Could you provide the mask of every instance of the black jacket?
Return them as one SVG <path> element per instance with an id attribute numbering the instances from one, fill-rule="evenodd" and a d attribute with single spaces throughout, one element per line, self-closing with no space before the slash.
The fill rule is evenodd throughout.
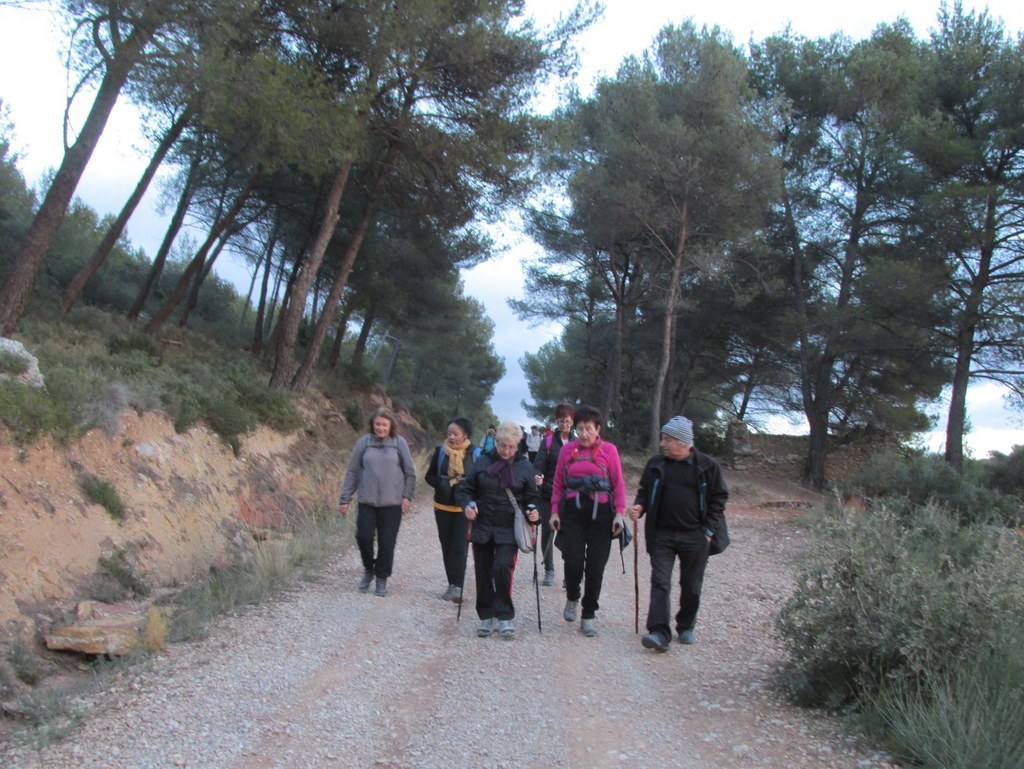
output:
<path id="1" fill-rule="evenodd" d="M 559 454 L 563 444 L 559 432 L 555 431 L 551 436 L 550 447 L 546 435 L 544 438 L 534 460 L 533 465 L 536 474 L 544 475 L 544 479 L 539 492 L 544 500 L 550 500 L 552 495 L 552 486 Z M 570 432 L 568 440 L 575 440 L 574 430 Z"/>
<path id="2" fill-rule="evenodd" d="M 428 466 L 425 476 L 426 483 L 434 489 L 434 502 L 446 506 L 460 506 L 455 497 L 455 492 L 450 483 L 449 472 L 450 457 L 447 448 L 438 466 L 442 448 L 439 444 L 435 449 Z M 470 446 L 464 458 L 464 471 L 469 472 L 476 457 L 480 456 L 480 449 L 476 446 Z"/>
<path id="3" fill-rule="evenodd" d="M 505 490 L 500 487 L 498 477 L 487 473 L 487 468 L 496 460 L 493 455 L 483 454 L 473 465 L 463 480 L 456 486 L 455 495 L 458 504 L 464 508 L 472 501 L 477 502 L 478 514 L 473 524 L 472 541 L 477 544 L 484 544 L 493 539 L 498 544 L 514 544 L 514 509 Z M 539 502 L 539 495 L 534 479 L 533 466 L 524 456 L 516 460 L 513 466 L 514 483 L 512 492 L 524 514 L 528 505 Z"/>
<path id="4" fill-rule="evenodd" d="M 712 552 L 721 552 L 729 543 L 724 511 L 728 496 L 728 490 L 720 468 L 713 458 L 693 448 L 698 470 L 698 496 L 703 521 L 701 526 L 712 533 Z M 650 459 L 644 469 L 634 503 L 644 506 L 646 550 L 651 553 L 654 543 L 654 532 L 656 528 L 661 487 L 664 478 L 666 457 L 660 453 Z"/>

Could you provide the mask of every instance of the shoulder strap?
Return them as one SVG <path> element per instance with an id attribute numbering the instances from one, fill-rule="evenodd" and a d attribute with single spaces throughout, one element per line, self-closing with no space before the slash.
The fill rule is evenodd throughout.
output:
<path id="1" fill-rule="evenodd" d="M 603 458 L 604 454 L 602 450 L 603 444 L 602 440 L 589 455 L 591 460 L 607 477 L 609 468 L 607 462 L 598 461 Z M 581 461 L 579 454 L 579 446 L 572 453 L 566 466 L 566 473 L 568 473 L 568 465 L 574 462 Z"/>
<path id="2" fill-rule="evenodd" d="M 437 465 L 437 471 L 440 475 L 441 470 L 446 454 L 445 444 L 442 442 L 439 446 Z"/>

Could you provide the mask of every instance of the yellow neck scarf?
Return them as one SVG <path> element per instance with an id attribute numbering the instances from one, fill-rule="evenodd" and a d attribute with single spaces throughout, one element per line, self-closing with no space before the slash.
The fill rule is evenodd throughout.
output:
<path id="1" fill-rule="evenodd" d="M 455 485 L 465 474 L 464 460 L 467 451 L 472 444 L 467 438 L 466 440 L 454 447 L 446 443 L 445 450 L 449 457 L 449 467 L 448 474 L 451 485 Z"/>

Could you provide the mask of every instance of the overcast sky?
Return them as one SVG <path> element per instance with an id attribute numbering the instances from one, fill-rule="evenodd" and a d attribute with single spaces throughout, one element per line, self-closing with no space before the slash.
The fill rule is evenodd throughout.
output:
<path id="1" fill-rule="evenodd" d="M 868 0 L 845 4 L 798 0 L 779 0 L 769 3 L 746 0 L 719 0 L 713 3 L 674 3 L 663 0 L 607 0 L 603 17 L 579 39 L 581 68 L 575 83 L 587 94 L 598 77 L 613 74 L 625 56 L 642 53 L 663 26 L 691 18 L 699 25 L 718 25 L 741 44 L 780 31 L 788 24 L 798 33 L 812 38 L 840 31 L 855 39 L 866 37 L 879 24 L 904 16 L 922 36 L 934 26 L 940 2 Z M 62 42 L 49 13 L 39 10 L 0 7 L 0 98 L 10 106 L 15 129 L 15 146 L 22 154 L 20 167 L 32 185 L 58 161 L 61 150 L 61 120 L 66 88 L 59 48 Z M 507 375 L 497 385 L 492 404 L 499 418 L 530 424 L 519 402 L 530 397 L 518 360 L 555 336 L 556 329 L 532 329 L 515 319 L 504 300 L 511 296 L 523 296 L 521 262 L 536 255 L 538 248 L 518 232 L 506 230 L 498 234 L 502 254 L 465 274 L 466 292 L 482 301 L 496 326 L 494 345 L 505 361 Z M 136 114 L 128 105 L 119 104 L 77 192 L 80 197 L 102 213 L 117 212 L 136 182 L 144 162 Z M 977 387 L 971 394 L 970 419 L 974 429 L 966 444 L 977 456 L 984 456 L 990 448 L 1009 452 L 1011 445 L 1024 443 L 1021 415 L 1004 410 L 998 390 Z M 164 218 L 157 213 L 155 186 L 140 205 L 127 230 L 133 243 L 154 254 L 164 231 Z M 1024 4 L 1018 0 L 1001 0 L 983 5 L 1013 33 L 1024 28 Z M 527 10 L 544 25 L 572 6 L 564 0 L 527 0 Z M 247 289 L 247 276 L 240 265 L 223 264 L 217 272 Z M 925 438 L 930 448 L 941 449 L 941 435 Z M 942 404 L 934 410 L 942 415 Z"/>

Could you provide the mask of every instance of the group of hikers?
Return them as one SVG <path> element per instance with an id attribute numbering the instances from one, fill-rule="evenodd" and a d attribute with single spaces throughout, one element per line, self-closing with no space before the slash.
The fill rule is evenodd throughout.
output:
<path id="1" fill-rule="evenodd" d="M 602 413 L 592 406 L 556 406 L 554 428 L 545 434 L 533 427 L 530 443 L 524 445 L 524 429 L 510 421 L 491 428 L 479 446 L 472 444 L 472 421 L 458 416 L 448 423 L 444 441 L 434 449 L 424 479 L 434 490 L 433 506 L 447 583 L 442 599 L 462 604 L 468 552 L 472 543 L 478 636 L 512 639 L 516 634 L 512 584 L 520 549 L 515 533 L 517 515 L 540 530 L 534 541 L 543 554 L 543 587 L 556 584 L 555 549 L 561 552 L 566 600 L 562 615 L 586 637 L 597 636 L 597 613 L 605 568 L 615 539 L 629 535 L 628 519 L 645 520 L 644 537 L 651 568 L 650 598 L 643 647 L 662 652 L 669 650 L 673 636 L 671 609 L 672 576 L 677 558 L 680 564 L 680 597 L 673 628 L 680 643 L 692 644 L 708 554 L 721 551 L 729 543 L 724 511 L 729 492 L 716 460 L 694 448 L 693 422 L 683 416 L 673 416 L 661 429 L 660 452 L 646 462 L 633 503 L 629 507 L 618 448 L 601 437 Z M 355 495 L 358 500 L 356 536 L 364 570 L 358 589 L 386 596 L 401 519 L 410 509 L 417 475 L 408 443 L 398 434 L 396 416 L 388 407 L 380 407 L 370 416 L 368 433 L 356 440 L 340 492 L 338 509 L 345 516 Z"/>

